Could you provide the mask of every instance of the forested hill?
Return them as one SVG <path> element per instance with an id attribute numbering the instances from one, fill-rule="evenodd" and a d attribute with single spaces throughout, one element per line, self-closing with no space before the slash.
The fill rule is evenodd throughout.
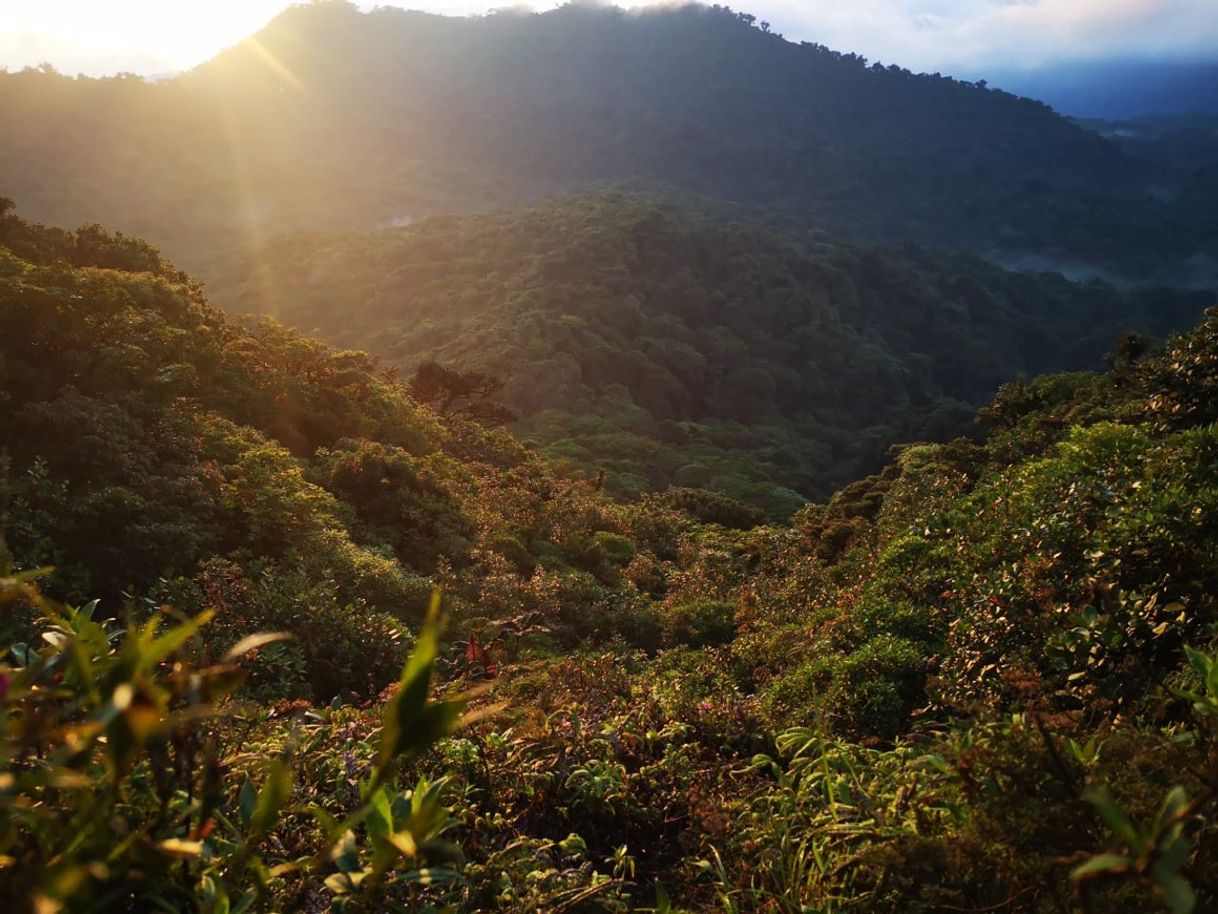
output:
<path id="1" fill-rule="evenodd" d="M 983 412 L 987 439 L 904 447 L 885 468 L 779 525 L 765 525 L 732 500 L 689 488 L 621 504 L 595 485 L 570 481 L 503 431 L 428 409 L 367 355 L 332 349 L 273 323 L 241 325 L 208 306 L 198 286 L 144 243 L 94 227 L 68 232 L 26 224 L 0 198 L 0 818 L 0 894 L 14 911 L 344 911 L 562 912 L 854 911 L 869 914 L 981 911 L 1204 914 L 1218 905 L 1218 309 L 1153 353 L 1124 346 L 1109 372 L 1053 375 L 1006 386 Z M 433 583 L 442 586 L 450 629 L 441 643 L 434 621 L 419 626 Z M 462 691 L 474 704 L 457 733 Z"/>
<path id="2" fill-rule="evenodd" d="M 287 236 L 225 264 L 209 288 L 215 302 L 234 312 L 262 311 L 343 346 L 370 350 L 407 373 L 430 361 L 503 379 L 502 401 L 519 413 L 518 433 L 544 443 L 552 457 L 592 472 L 603 469 L 610 490 L 622 495 L 679 485 L 709 486 L 783 516 L 809 496 L 818 496 L 883 463 L 888 446 L 901 440 L 941 439 L 970 430 L 972 413 L 1004 382 L 1023 374 L 1098 366 L 1127 330 L 1158 337 L 1194 321 L 1210 298 L 1167 290 L 1121 291 L 1100 283 L 1074 284 L 1056 274 L 1009 273 L 971 255 L 915 247 L 875 248 L 839 243 L 815 232 L 723 220 L 683 207 L 616 195 L 593 195 L 483 216 L 437 218 L 400 231 Z"/>
<path id="3" fill-rule="evenodd" d="M 32 216 L 64 225 L 97 220 L 145 235 L 187 261 L 233 235 L 253 238 L 290 228 L 376 227 L 458 210 L 485 209 L 605 183 L 667 187 L 789 213 L 803 222 L 857 237 L 945 242 L 1140 278 L 1162 274 L 1218 238 L 1209 208 L 1176 204 L 1191 176 L 1185 171 L 1148 166 L 1039 103 L 935 75 L 919 75 L 816 45 L 791 43 L 743 14 L 699 5 L 637 13 L 573 4 L 545 14 L 506 12 L 472 18 L 449 18 L 385 8 L 363 14 L 351 4 L 333 2 L 290 8 L 256 35 L 180 78 L 152 86 L 134 78 L 75 80 L 35 71 L 0 75 L 0 108 L 24 129 L 0 135 L 0 168 L 10 192 Z"/>
<path id="4" fill-rule="evenodd" d="M 488 430 L 459 416 L 437 417 L 364 353 L 334 350 L 271 322 L 240 326 L 206 304 L 197 285 L 144 242 L 92 226 L 72 233 L 29 224 L 10 212 L 11 202 L 0 197 L 0 567 L 55 568 L 41 583 L 48 594 L 75 601 L 99 598 L 112 614 L 127 599 L 168 602 L 186 611 L 219 610 L 221 638 L 257 627 L 293 632 L 300 640 L 274 676 L 279 694 L 374 693 L 393 679 L 435 584 L 443 583 L 450 600 L 512 619 L 514 606 L 492 596 L 505 575 L 531 574 L 543 563 L 556 600 L 572 586 L 604 609 L 610 588 L 622 586 L 619 568 L 634 556 L 604 495 L 556 477 L 546 462 L 500 429 Z M 576 626 L 611 624 L 607 612 L 573 620 Z M 12 637 L 22 618 L 7 616 L 0 631 Z M 565 626 L 556 615 L 546 627 L 560 637 Z"/>

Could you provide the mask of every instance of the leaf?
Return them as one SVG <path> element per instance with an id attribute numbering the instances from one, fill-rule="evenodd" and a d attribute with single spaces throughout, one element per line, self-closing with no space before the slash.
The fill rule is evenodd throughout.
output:
<path id="1" fill-rule="evenodd" d="M 331 814 L 320 806 L 312 805 L 305 810 L 316 819 L 328 841 L 334 840 L 339 831 L 338 820 Z"/>
<path id="2" fill-rule="evenodd" d="M 353 830 L 347 830 L 333 847 L 330 852 L 330 857 L 340 871 L 344 873 L 356 872 L 360 867 L 359 862 L 358 847 Z"/>
<path id="3" fill-rule="evenodd" d="M 344 895 L 356 890 L 366 877 L 367 873 L 359 872 L 342 872 L 332 874 L 325 879 L 324 884 L 330 891 L 337 895 Z"/>
<path id="4" fill-rule="evenodd" d="M 433 595 L 428 615 L 412 652 L 404 667 L 399 687 L 385 709 L 377 771 L 373 780 L 373 787 L 379 786 L 388 775 L 392 765 L 401 757 L 413 757 L 429 747 L 453 729 L 459 718 L 463 702 L 456 700 L 429 702 L 429 693 L 438 650 L 440 597 L 437 590 Z"/>
<path id="5" fill-rule="evenodd" d="M 366 825 L 370 837 L 375 841 L 385 840 L 393 831 L 393 818 L 388 791 L 383 788 L 372 795 L 368 802 L 369 810 L 366 820 Z"/>
<path id="6" fill-rule="evenodd" d="M 175 838 L 170 838 L 162 841 L 158 844 L 158 850 L 170 856 L 183 859 L 200 855 L 203 849 L 203 841 L 192 841 Z"/>
<path id="7" fill-rule="evenodd" d="M 402 873 L 398 880 L 404 883 L 415 883 L 423 885 L 440 885 L 460 881 L 461 877 L 459 871 L 446 867 L 431 867 Z"/>
<path id="8" fill-rule="evenodd" d="M 37 659 L 37 654 L 25 643 L 19 642 L 10 645 L 10 652 L 19 666 L 25 667 L 31 665 L 32 661 Z"/>
<path id="9" fill-rule="evenodd" d="M 206 914 L 230 914 L 230 903 L 227 894 L 223 888 L 217 884 L 212 876 L 204 876 L 200 882 L 201 891 L 202 911 Z"/>
<path id="10" fill-rule="evenodd" d="M 1141 836 L 1132 822 L 1118 806 L 1106 787 L 1101 787 L 1084 794 L 1084 799 L 1095 807 L 1098 813 L 1117 837 L 1138 854 L 1145 850 L 1145 839 Z"/>
<path id="11" fill-rule="evenodd" d="M 62 632 L 53 630 L 42 632 L 41 635 L 42 639 L 57 649 L 62 650 L 70 637 Z"/>
<path id="12" fill-rule="evenodd" d="M 1185 651 L 1189 661 L 1195 671 L 1199 674 L 1203 681 L 1207 680 L 1213 661 L 1205 654 L 1190 647 L 1186 646 Z"/>
<path id="13" fill-rule="evenodd" d="M 559 842 L 559 847 L 565 856 L 582 857 L 586 857 L 588 853 L 587 845 L 584 839 L 576 833 L 570 833 L 568 837 Z"/>
<path id="14" fill-rule="evenodd" d="M 1183 787 L 1177 786 L 1172 788 L 1166 796 L 1162 805 L 1156 817 L 1153 828 L 1156 835 L 1162 832 L 1188 806 L 1188 799 L 1187 794 Z"/>
<path id="15" fill-rule="evenodd" d="M 409 858 L 413 858 L 419 854 L 419 848 L 413 837 L 408 830 L 403 832 L 391 833 L 386 836 L 386 840 L 404 856 Z"/>
<path id="16" fill-rule="evenodd" d="M 290 633 L 281 632 L 273 633 L 257 633 L 246 636 L 233 645 L 223 657 L 223 662 L 232 662 L 256 650 L 269 644 L 287 640 L 293 640 L 295 636 Z"/>
<path id="17" fill-rule="evenodd" d="M 208 623 L 215 615 L 215 609 L 208 609 L 151 641 L 141 653 L 139 661 L 141 670 L 149 670 L 162 660 L 170 656 L 195 635 L 201 627 Z M 155 626 L 146 626 L 145 632 L 148 636 L 155 630 Z M 158 621 L 155 616 L 150 622 Z"/>
<path id="18" fill-rule="evenodd" d="M 257 793 L 249 774 L 247 773 L 238 797 L 239 812 L 243 823 L 248 826 L 253 816 L 257 801 Z"/>
<path id="19" fill-rule="evenodd" d="M 1156 866 L 1154 873 L 1156 881 L 1165 902 L 1174 914 L 1192 914 L 1196 904 L 1196 897 L 1194 891 L 1185 879 L 1179 873 L 1171 872 L 1160 872 Z"/>
<path id="20" fill-rule="evenodd" d="M 1123 871 L 1131 866 L 1132 862 L 1128 857 L 1116 854 L 1106 853 L 1094 856 L 1071 872 L 1071 879 L 1080 880 L 1090 878 L 1105 873 Z"/>
<path id="21" fill-rule="evenodd" d="M 281 810 L 291 791 L 291 775 L 287 766 L 281 759 L 276 759 L 270 765 L 254 811 L 251 817 L 250 826 L 251 837 L 260 837 L 270 830 L 278 821 Z"/>

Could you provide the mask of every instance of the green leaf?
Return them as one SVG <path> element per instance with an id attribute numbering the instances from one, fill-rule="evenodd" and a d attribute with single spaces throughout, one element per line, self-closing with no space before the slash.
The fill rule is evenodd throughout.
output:
<path id="1" fill-rule="evenodd" d="M 139 658 L 139 668 L 144 671 L 150 670 L 154 666 L 174 653 L 197 633 L 199 629 L 210 621 L 215 615 L 215 609 L 208 609 L 153 640 L 142 651 Z M 145 636 L 150 636 L 156 627 L 150 625 L 145 627 Z M 155 616 L 150 622 L 158 621 Z"/>
<path id="2" fill-rule="evenodd" d="M 459 871 L 446 867 L 431 867 L 412 871 L 403 872 L 398 878 L 401 883 L 415 883 L 423 885 L 441 885 L 460 881 L 461 877 Z"/>
<path id="3" fill-rule="evenodd" d="M 281 759 L 276 759 L 270 765 L 262 788 L 258 795 L 257 803 L 250 822 L 251 837 L 260 837 L 274 827 L 278 820 L 283 806 L 291 792 L 291 775 L 287 766 Z"/>
<path id="4" fill-rule="evenodd" d="M 584 839 L 576 833 L 570 833 L 568 837 L 559 842 L 559 847 L 565 856 L 582 857 L 586 857 L 588 853 L 587 845 Z"/>
<path id="5" fill-rule="evenodd" d="M 1154 834 L 1160 834 L 1188 805 L 1188 799 L 1187 794 L 1183 787 L 1177 786 L 1172 788 L 1166 796 L 1162 805 L 1156 817 L 1154 825 Z"/>
<path id="6" fill-rule="evenodd" d="M 438 648 L 440 599 L 438 591 L 433 595 L 430 609 L 413 651 L 405 665 L 397 691 L 385 708 L 377 770 L 373 780 L 373 787 L 378 787 L 388 775 L 392 765 L 399 759 L 413 757 L 428 748 L 453 729 L 459 719 L 463 702 L 456 700 L 429 702 L 429 695 Z"/>
<path id="7" fill-rule="evenodd" d="M 365 822 L 370 837 L 375 841 L 382 841 L 393 832 L 393 818 L 388 790 L 382 788 L 372 795 L 369 800 L 369 812 Z"/>
<path id="8" fill-rule="evenodd" d="M 1156 866 L 1152 871 L 1159 889 L 1165 902 L 1173 914 L 1192 914 L 1196 904 L 1196 896 L 1190 885 L 1178 872 L 1160 872 Z"/>
<path id="9" fill-rule="evenodd" d="M 344 895 L 355 891 L 364 880 L 367 874 L 362 872 L 342 872 L 332 874 L 325 879 L 324 884 L 330 891 L 337 895 Z"/>
<path id="10" fill-rule="evenodd" d="M 206 914 L 230 914 L 230 902 L 228 896 L 223 887 L 218 884 L 212 876 L 204 876 L 200 882 L 201 892 L 202 911 Z"/>
<path id="11" fill-rule="evenodd" d="M 316 805 L 310 805 L 306 811 L 316 819 L 326 837 L 327 841 L 333 841 L 337 836 L 339 832 L 339 826 L 337 818 L 321 807 Z"/>
<path id="12" fill-rule="evenodd" d="M 1128 857 L 1116 854 L 1107 853 L 1094 856 L 1071 872 L 1071 879 L 1079 880 L 1114 871 L 1122 871 L 1130 867 L 1132 862 Z"/>
<path id="13" fill-rule="evenodd" d="M 670 898 L 663 885 L 657 882 L 655 889 L 656 896 L 655 909 L 655 914 L 670 914 L 672 907 Z"/>
<path id="14" fill-rule="evenodd" d="M 353 830 L 347 830 L 330 851 L 330 857 L 340 871 L 347 874 L 360 870 L 358 847 Z"/>
<path id="15" fill-rule="evenodd" d="M 1098 813 L 1116 836 L 1136 853 L 1142 853 L 1145 849 L 1146 841 L 1123 811 L 1118 806 L 1106 787 L 1101 786 L 1084 794 L 1084 799 L 1095 807 Z"/>
<path id="16" fill-rule="evenodd" d="M 1190 647 L 1185 646 L 1185 652 L 1189 661 L 1195 671 L 1199 674 L 1203 681 L 1207 681 L 1213 662 L 1207 655 Z"/>
<path id="17" fill-rule="evenodd" d="M 238 797 L 239 813 L 244 824 L 248 826 L 253 816 L 257 801 L 257 793 L 249 774 L 247 773 Z"/>
<path id="18" fill-rule="evenodd" d="M 169 856 L 177 858 L 188 858 L 200 855 L 203 850 L 203 841 L 190 841 L 178 838 L 168 838 L 161 841 L 157 846 L 158 850 Z"/>

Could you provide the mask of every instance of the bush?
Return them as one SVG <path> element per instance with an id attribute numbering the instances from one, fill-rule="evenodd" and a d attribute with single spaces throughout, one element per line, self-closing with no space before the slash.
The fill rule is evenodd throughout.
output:
<path id="1" fill-rule="evenodd" d="M 531 574 L 536 567 L 538 560 L 519 538 L 504 533 L 493 538 L 490 543 L 491 549 L 509 561 L 521 575 L 526 576 Z"/>
<path id="2" fill-rule="evenodd" d="M 612 630 L 623 638 L 629 645 L 648 651 L 654 651 L 660 646 L 663 635 L 663 624 L 660 612 L 654 603 L 645 603 L 641 605 L 618 610 L 610 615 L 609 620 Z"/>
<path id="3" fill-rule="evenodd" d="M 0 895 L 14 911 L 174 910 L 210 912 L 294 908 L 303 880 L 318 899 L 334 896 L 336 909 L 384 910 L 388 894 L 417 910 L 420 884 L 436 887 L 456 879 L 461 852 L 439 840 L 449 826 L 437 784 L 420 779 L 412 792 L 398 788 L 401 761 L 416 759 L 456 724 L 460 702 L 428 700 L 437 650 L 435 624 L 429 623 L 402 674 L 401 687 L 385 708 L 377 753 L 357 791 L 335 777 L 296 787 L 316 769 L 343 765 L 308 728 L 296 728 L 290 740 L 306 742 L 299 754 L 277 747 L 266 717 L 255 713 L 233 727 L 231 698 L 254 655 L 279 643 L 277 634 L 244 638 L 218 658 L 209 658 L 197 635 L 213 613 L 166 625 L 167 612 L 121 627 L 97 614 L 97 601 L 79 609 L 49 603 L 33 590 L 30 576 L 11 576 L 0 566 L 0 604 L 35 602 L 46 614 L 42 639 L 13 647 L 13 665 L 0 661 L 3 698 L 0 755 L 5 786 L 0 799 Z M 319 815 L 302 815 L 292 800 L 319 801 Z M 393 845 L 387 834 L 410 835 Z"/>
<path id="4" fill-rule="evenodd" d="M 733 605 L 725 602 L 710 600 L 697 600 L 670 606 L 663 611 L 661 624 L 665 642 L 670 645 L 709 646 L 725 644 L 734 638 L 736 631 L 734 618 L 735 610 Z"/>
<path id="5" fill-rule="evenodd" d="M 602 531 L 597 533 L 593 538 L 594 547 L 599 550 L 605 561 L 620 568 L 627 566 L 633 559 L 636 553 L 635 544 L 628 538 L 614 533 Z"/>

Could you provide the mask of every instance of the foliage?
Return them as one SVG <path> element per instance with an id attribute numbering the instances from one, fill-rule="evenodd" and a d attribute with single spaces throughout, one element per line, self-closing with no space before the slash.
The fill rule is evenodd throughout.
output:
<path id="1" fill-rule="evenodd" d="M 421 779 L 412 790 L 397 790 L 396 768 L 429 748 L 454 725 L 459 703 L 428 698 L 435 655 L 435 620 L 426 625 L 394 697 L 387 705 L 378 761 L 347 810 L 330 801 L 308 806 L 300 769 L 317 762 L 302 755 L 309 747 L 308 727 L 298 729 L 278 751 L 261 758 L 242 743 L 242 733 L 267 715 L 233 701 L 248 659 L 287 636 L 260 634 L 245 637 L 218 658 L 209 656 L 197 635 L 214 613 L 163 623 L 168 607 L 122 627 L 99 614 L 96 601 L 78 609 L 43 600 L 25 575 L 0 578 L 0 602 L 30 601 L 46 616 L 39 645 L 15 644 L 9 652 L 14 665 L 1 667 L 4 713 L 0 810 L 0 893 L 18 911 L 152 910 L 240 911 L 274 906 L 326 887 L 340 910 L 402 909 L 426 895 L 428 886 L 459 880 L 455 851 L 440 841 L 448 820 L 438 785 Z M 360 856 L 356 831 L 366 835 L 368 857 Z"/>
<path id="2" fill-rule="evenodd" d="M 1154 351 L 1123 345 L 1107 373 L 1052 376 L 1005 386 L 985 414 L 988 438 L 898 447 L 885 467 L 775 525 L 724 494 L 683 487 L 622 503 L 595 482 L 567 477 L 504 430 L 423 405 L 368 356 L 333 350 L 269 323 L 237 325 L 207 307 L 196 287 L 146 246 L 93 229 L 64 234 L 0 215 L 0 398 L 3 634 L 12 642 L 0 663 L 0 894 L 22 910 L 309 910 L 596 911 L 661 910 L 937 912 L 957 910 L 1201 912 L 1218 906 L 1217 711 L 1218 436 L 1212 406 L 1218 335 L 1216 314 Z M 456 634 L 448 651 L 439 644 L 430 594 L 441 584 Z M 470 691 L 465 730 L 451 736 L 461 710 L 453 691 Z"/>
<path id="3" fill-rule="evenodd" d="M 1057 275 L 1007 272 L 972 256 L 915 247 L 869 248 L 828 240 L 822 233 L 708 216 L 691 208 L 620 195 L 600 194 L 547 202 L 526 210 L 429 220 L 400 231 L 284 236 L 243 257 L 226 258 L 210 288 L 229 311 L 258 310 L 320 333 L 340 345 L 369 349 L 415 377 L 412 390 L 445 412 L 460 408 L 493 416 L 492 391 L 518 415 L 515 432 L 540 444 L 551 458 L 620 497 L 677 487 L 688 509 L 707 520 L 733 526 L 750 522 L 711 500 L 696 505 L 687 488 L 705 489 L 761 509 L 763 518 L 785 519 L 804 503 L 883 465 L 889 445 L 908 440 L 945 440 L 970 431 L 974 409 L 1016 376 L 1098 366 L 1117 335 L 1133 328 L 1159 335 L 1193 322 L 1208 299 L 1198 294 L 1071 283 Z M 1053 394 L 1040 382 L 1032 399 Z"/>

